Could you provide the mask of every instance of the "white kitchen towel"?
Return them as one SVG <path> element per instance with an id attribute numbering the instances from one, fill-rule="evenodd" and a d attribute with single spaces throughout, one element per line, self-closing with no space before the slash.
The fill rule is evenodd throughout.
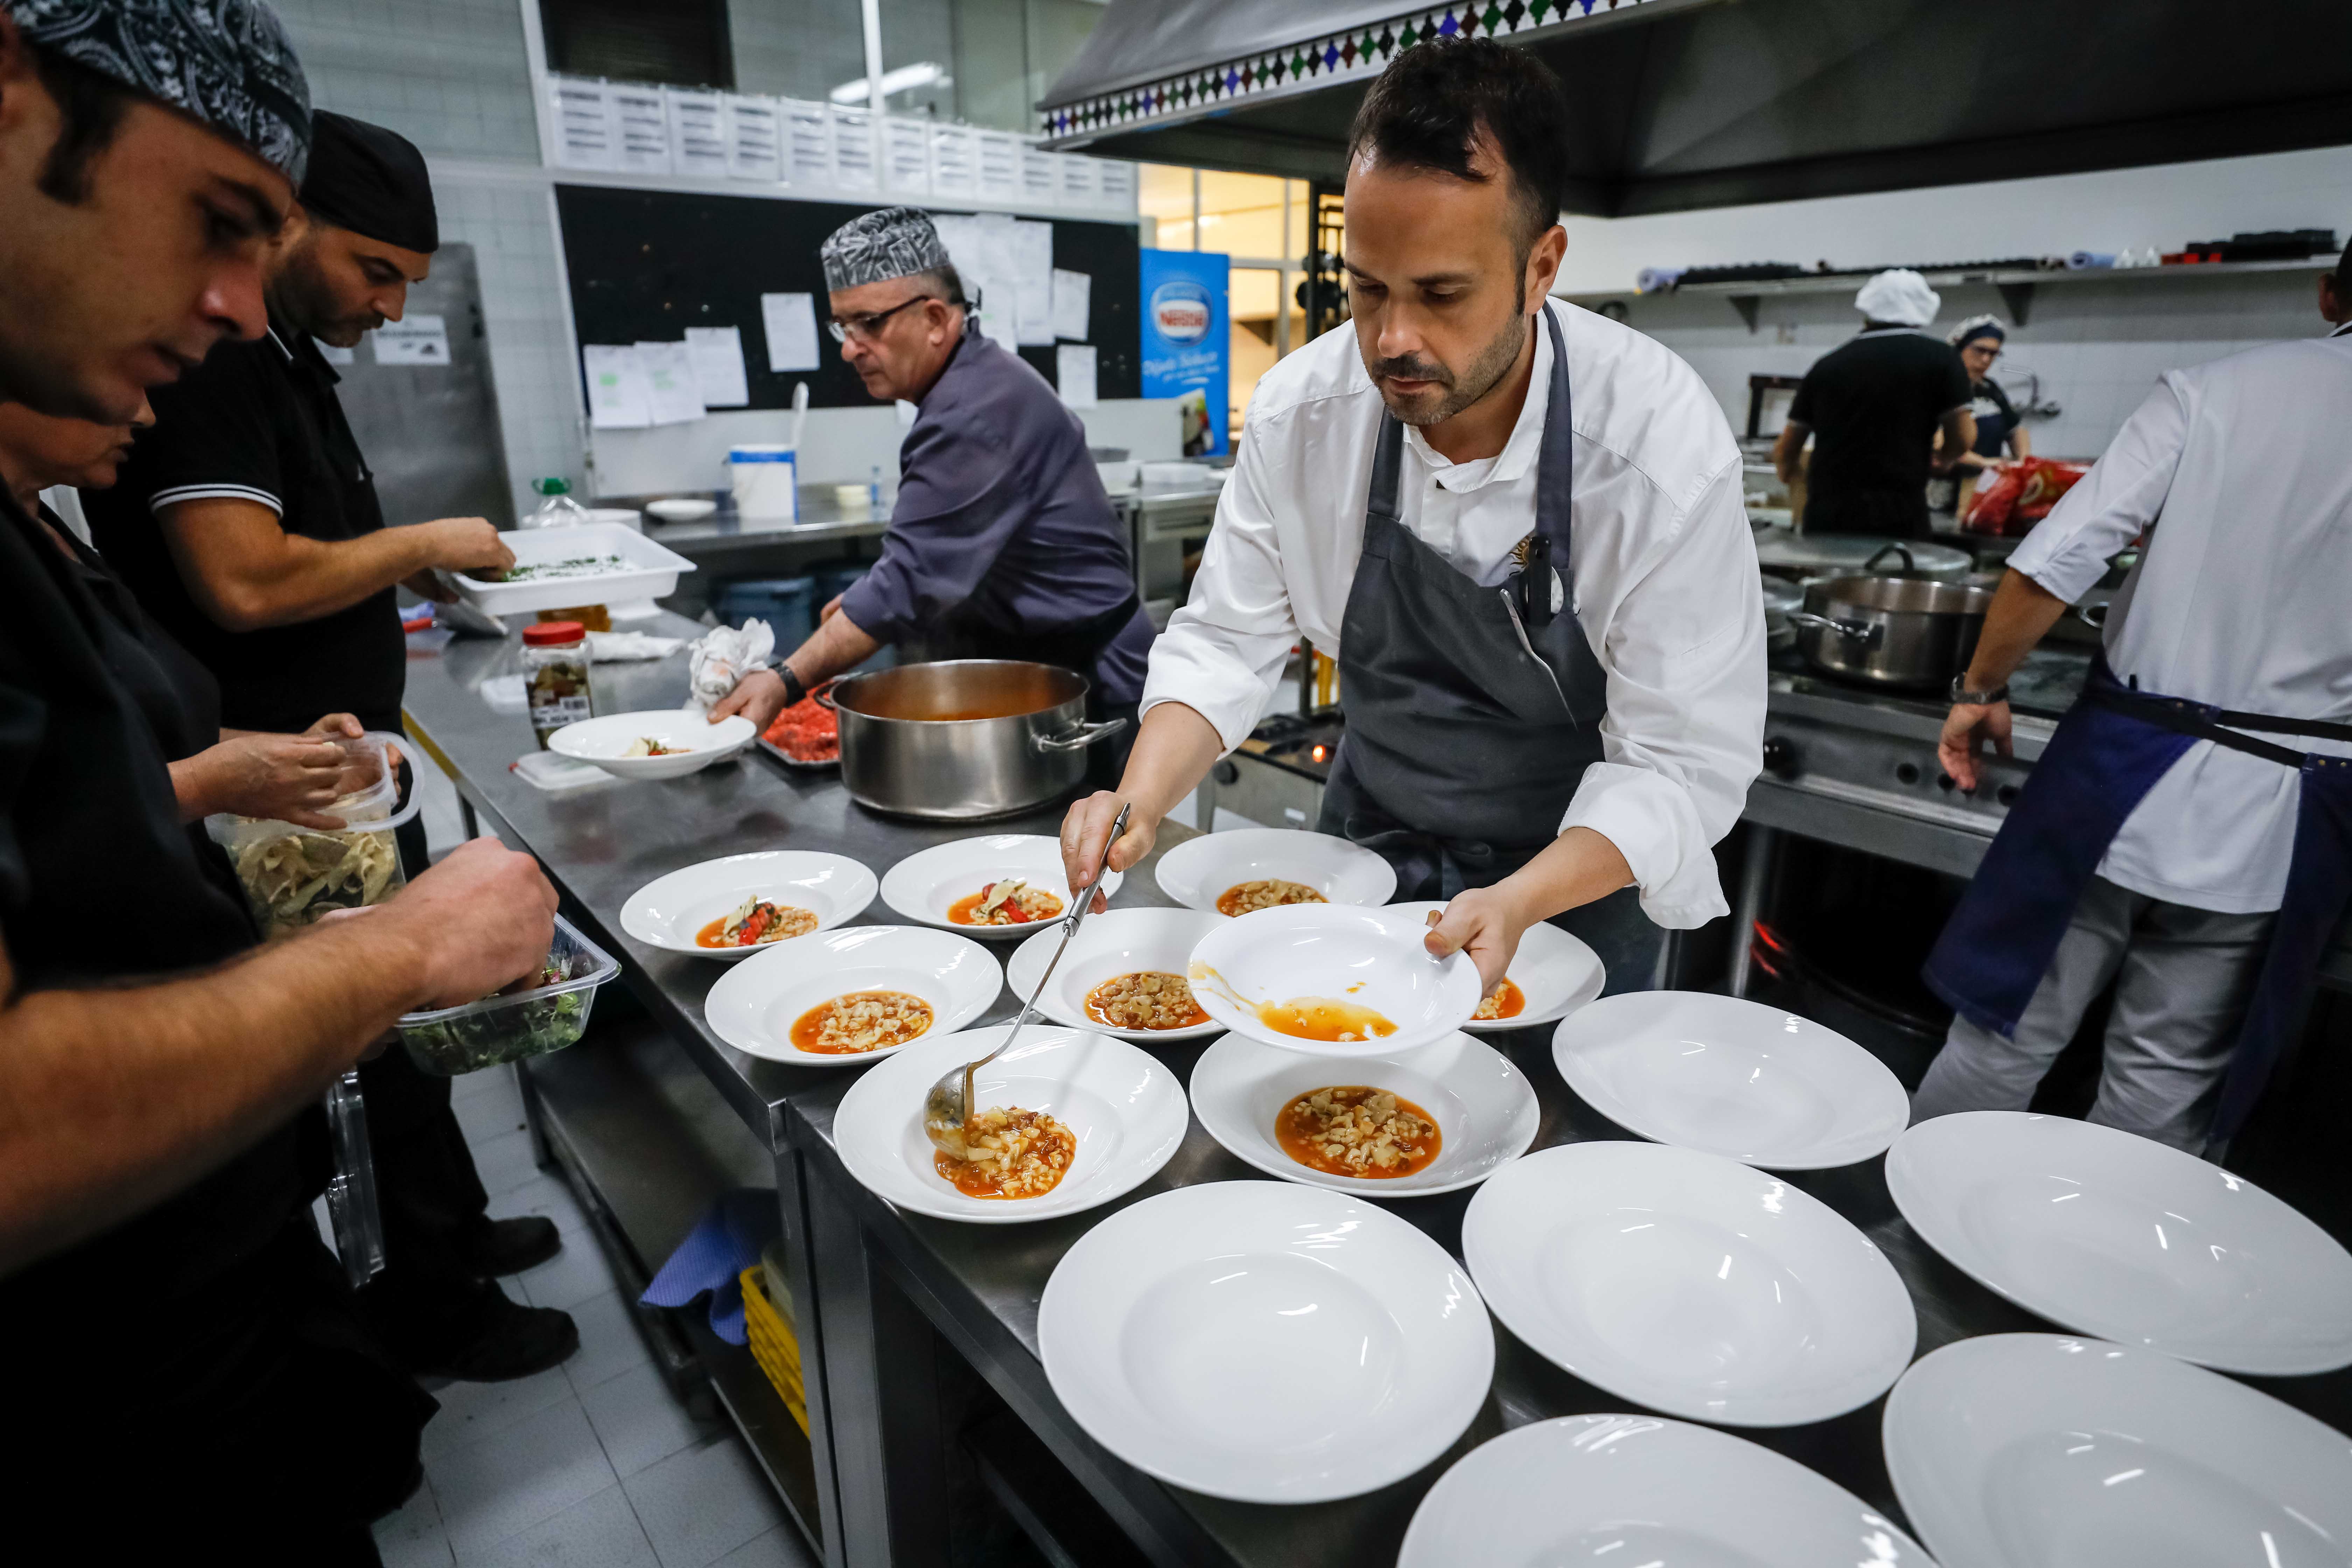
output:
<path id="1" fill-rule="evenodd" d="M 754 616 L 739 627 L 718 626 L 692 644 L 689 652 L 690 690 L 686 708 L 706 713 L 730 692 L 744 675 L 768 668 L 774 649 L 773 633 L 766 622 Z"/>

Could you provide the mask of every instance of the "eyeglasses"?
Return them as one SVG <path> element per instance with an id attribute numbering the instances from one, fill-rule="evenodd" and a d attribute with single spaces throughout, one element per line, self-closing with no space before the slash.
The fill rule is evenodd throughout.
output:
<path id="1" fill-rule="evenodd" d="M 877 341 L 882 325 L 891 317 L 910 307 L 923 303 L 930 296 L 918 295 L 885 310 L 828 321 L 827 329 L 835 342 L 840 342 L 854 339 L 866 342 Z"/>

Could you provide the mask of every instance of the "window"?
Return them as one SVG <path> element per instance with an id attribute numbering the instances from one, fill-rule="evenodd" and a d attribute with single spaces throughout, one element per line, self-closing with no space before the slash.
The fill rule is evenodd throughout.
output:
<path id="1" fill-rule="evenodd" d="M 725 0 L 667 0 L 657 5 L 639 0 L 540 0 L 550 69 L 563 74 L 642 82 L 732 89 L 735 79 Z"/>

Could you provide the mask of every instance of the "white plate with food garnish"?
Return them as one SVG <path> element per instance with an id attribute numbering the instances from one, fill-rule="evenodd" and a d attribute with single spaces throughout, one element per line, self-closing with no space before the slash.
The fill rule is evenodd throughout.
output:
<path id="1" fill-rule="evenodd" d="M 1192 948 L 1222 921 L 1216 915 L 1192 910 L 1154 908 L 1108 910 L 1090 917 L 1074 938 L 1036 1005 L 1044 1016 L 1073 1027 L 1096 1030 L 1135 1042 L 1194 1040 L 1223 1032 L 1192 995 L 1186 972 Z M 1014 951 L 1008 962 L 1008 982 L 1015 997 L 1030 999 L 1063 937 L 1057 925 L 1036 933 Z"/>
<path id="2" fill-rule="evenodd" d="M 634 892 L 622 908 L 621 923 L 628 936 L 658 949 L 732 962 L 769 946 L 840 926 L 863 912 L 877 894 L 877 879 L 866 867 L 844 856 L 811 851 L 785 850 L 746 853 L 696 864 L 656 879 Z"/>
<path id="3" fill-rule="evenodd" d="M 1493 1033 L 1554 1023 L 1598 998 L 1607 981 L 1605 968 L 1597 953 L 1580 938 L 1546 921 L 1526 928 L 1503 984 L 1495 994 L 1483 997 L 1475 1013 L 1462 1027 L 1474 1033 Z M 1441 900 L 1396 903 L 1384 907 L 1427 921 L 1428 915 L 1442 912 L 1447 905 Z"/>
<path id="4" fill-rule="evenodd" d="M 1342 838 L 1317 832 L 1291 829 L 1241 829 L 1200 836 L 1166 851 L 1153 871 L 1160 889 L 1184 907 L 1237 916 L 1265 908 L 1304 903 L 1372 906 L 1383 905 L 1395 892 L 1395 871 L 1381 856 Z"/>
<path id="5" fill-rule="evenodd" d="M 1478 1188 L 1463 1220 L 1463 1255 L 1495 1315 L 1539 1354 L 1599 1388 L 1658 1412 L 1718 1425 L 1777 1427 L 1823 1420 L 1856 1408 L 1885 1391 L 1912 1358 L 1917 1324 L 1909 1291 L 1886 1258 L 1853 1223 L 1789 1183 L 1720 1156 L 1653 1143 L 1608 1140 L 1553 1147 L 1512 1163 Z"/>
<path id="6" fill-rule="evenodd" d="M 776 945 L 730 969 L 711 988 L 704 1003 L 705 1018 L 722 1040 L 753 1056 L 810 1067 L 857 1067 L 895 1052 L 915 1040 L 954 1033 L 985 1012 L 1003 989 L 1003 971 L 992 954 L 977 943 L 950 933 L 907 927 L 848 926 Z"/>
<path id="7" fill-rule="evenodd" d="M 679 709 L 646 710 L 591 719 L 562 727 L 548 736 L 547 750 L 567 758 L 589 763 L 623 779 L 658 780 L 685 776 L 740 752 L 756 739 L 757 731 L 748 719 L 733 714 L 713 725 L 699 712 Z"/>
<path id="8" fill-rule="evenodd" d="M 1485 1404 L 1492 1380 L 1496 1338 L 1475 1286 L 1444 1249 L 1413 1226 L 1357 1195 L 1286 1184 L 1245 1181 L 1195 1184 L 1152 1195 L 1101 1220 L 1065 1253 L 1044 1289 L 1036 1319 L 1040 1357 L 1054 1392 L 1082 1429 L 1118 1457 L 1160 1479 L 1216 1498 L 1300 1505 L 1361 1495 L 1412 1474 L 1447 1450 Z"/>
<path id="9" fill-rule="evenodd" d="M 1594 1002 L 1561 1022 L 1554 1037 L 1553 1060 L 1569 1086 L 1602 1115 L 1645 1138 L 1774 1170 L 1821 1169 L 1853 1163 L 1885 1152 L 1909 1121 L 1909 1098 L 1894 1073 L 1874 1055 L 1847 1037 L 1783 1009 L 1710 993 L 1661 991 L 1625 994 Z"/>
<path id="10" fill-rule="evenodd" d="M 1378 1197 L 1430 1194 L 1474 1185 L 1526 1152 L 1538 1133 L 1542 1111 L 1530 1081 L 1507 1058 L 1470 1036 L 1459 1035 L 1399 1057 L 1350 1058 L 1343 1064 L 1230 1035 L 1205 1049 L 1190 1076 L 1192 1110 L 1212 1137 L 1236 1157 L 1283 1180 Z"/>
<path id="11" fill-rule="evenodd" d="M 964 1121 L 966 1143 L 979 1157 L 961 1162 L 937 1150 L 925 1132 L 921 1117 L 929 1087 L 950 1069 L 985 1057 L 1003 1041 L 1009 1026 L 996 1026 L 919 1042 L 861 1078 L 844 1097 L 833 1119 L 833 1142 L 850 1173 L 869 1190 L 902 1209 L 977 1224 L 1019 1224 L 1079 1212 L 1118 1198 L 1158 1172 L 1181 1146 L 1190 1121 L 1183 1088 L 1168 1069 L 1135 1047 L 1097 1033 L 1031 1024 L 1010 1050 L 974 1073 L 974 1107 Z"/>
<path id="12" fill-rule="evenodd" d="M 879 888 L 884 901 L 905 918 L 977 938 L 993 940 L 1015 939 L 1033 933 L 1040 924 L 1060 920 L 1070 911 L 1070 894 L 1057 838 L 1035 835 L 995 834 L 965 838 L 923 850 L 897 863 L 883 877 Z M 1103 891 L 1115 894 L 1124 879 L 1113 871 L 1104 878 Z"/>
<path id="13" fill-rule="evenodd" d="M 1400 1549 L 1395 1568 L 1454 1568 L 1459 1564 L 1728 1564 L 1748 1568 L 1935 1568 L 1925 1551 L 1869 1504 L 1801 1463 L 1748 1440 L 1704 1426 L 1647 1415 L 1610 1414 L 1565 1416 L 1523 1426 L 1485 1443 L 1448 1468 L 1420 1501 Z"/>
<path id="14" fill-rule="evenodd" d="M 1223 922 L 1195 946 L 1186 971 L 1194 998 L 1221 1026 L 1282 1049 L 1324 1057 L 1390 1056 L 1443 1040 L 1461 1028 L 1475 1010 L 1482 991 L 1477 970 L 1465 952 L 1433 958 L 1423 945 L 1427 929 L 1420 919 L 1387 909 L 1313 903 L 1262 910 Z"/>

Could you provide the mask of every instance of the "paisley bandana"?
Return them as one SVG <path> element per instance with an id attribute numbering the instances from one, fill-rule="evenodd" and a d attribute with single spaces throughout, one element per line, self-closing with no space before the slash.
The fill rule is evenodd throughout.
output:
<path id="1" fill-rule="evenodd" d="M 908 206 L 896 206 L 864 215 L 839 228 L 824 241 L 820 252 L 828 290 L 836 291 L 950 267 L 950 257 L 928 215 Z"/>
<path id="2" fill-rule="evenodd" d="M 274 11 L 262 0 L 3 0 L 26 41 L 123 84 L 241 142 L 299 185 L 305 170 L 310 135 L 310 100 L 302 68 Z"/>

